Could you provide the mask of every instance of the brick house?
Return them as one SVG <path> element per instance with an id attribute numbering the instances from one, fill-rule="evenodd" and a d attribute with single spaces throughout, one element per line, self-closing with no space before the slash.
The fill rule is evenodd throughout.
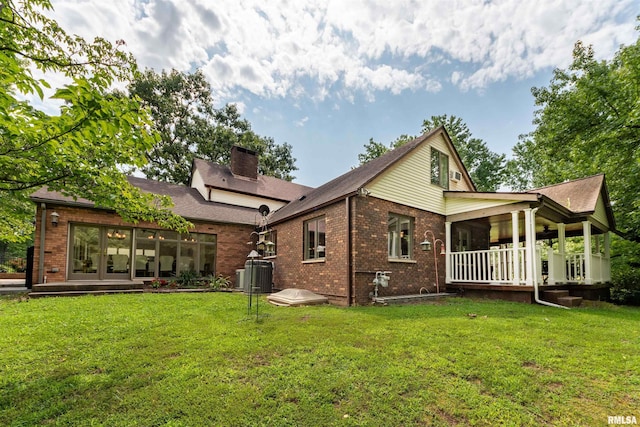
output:
<path id="1" fill-rule="evenodd" d="M 302 288 L 327 296 L 332 303 L 346 306 L 371 303 L 372 284 L 377 272 L 388 272 L 389 286 L 377 289 L 384 296 L 454 291 L 469 294 L 531 302 L 539 300 L 538 287 L 573 286 L 582 291 L 609 281 L 609 232 L 616 229 L 603 174 L 521 193 L 478 192 L 444 128 L 440 127 L 315 189 L 257 174 L 258 159 L 254 153 L 238 147 L 233 148 L 231 168 L 199 160 L 194 161 L 190 186 L 177 186 L 131 177 L 131 182 L 145 191 L 172 196 L 175 212 L 191 220 L 197 226 L 191 235 L 180 236 L 149 224 L 124 224 L 115 213 L 98 210 L 86 201 L 74 202 L 41 189 L 32 198 L 39 205 L 36 232 L 36 268 L 51 281 L 172 276 L 187 268 L 200 274 L 219 273 L 229 276 L 244 265 L 249 248 L 245 245 L 253 231 L 259 231 L 259 238 L 276 244 L 261 255 L 274 263 L 274 289 Z M 566 250 L 566 237 L 581 236 L 585 248 L 576 254 Z M 555 239 L 555 244 L 542 252 L 540 242 Z M 257 209 L 265 204 L 271 213 L 264 219 Z M 54 211 L 59 224 L 53 227 L 48 219 Z M 44 224 L 44 245 L 39 245 Z M 81 233 L 88 230 L 94 234 L 87 237 Z"/>
<path id="2" fill-rule="evenodd" d="M 593 292 L 593 286 L 609 282 L 609 231 L 616 229 L 603 174 L 522 193 L 486 193 L 477 191 L 445 129 L 440 127 L 309 192 L 275 212 L 269 219 L 270 227 L 277 232 L 278 240 L 274 284 L 280 288 L 304 288 L 323 295 L 339 305 L 365 304 L 371 302 L 372 284 L 377 272 L 389 272 L 388 287 L 379 288 L 380 295 L 387 296 L 452 291 L 475 295 L 531 302 L 539 300 L 538 286 L 575 286 L 575 293 Z M 565 238 L 582 235 L 585 249 L 579 253 L 568 253 Z M 538 242 L 555 238 L 558 243 L 542 253 Z"/>
<path id="3" fill-rule="evenodd" d="M 264 204 L 274 211 L 308 191 L 309 187 L 270 177 L 258 175 L 258 160 L 255 152 L 234 146 L 231 155 L 231 167 L 223 166 L 197 159 L 193 162 L 190 186 L 170 184 L 129 176 L 130 183 L 145 192 L 170 196 L 174 203 L 173 211 L 191 221 L 195 226 L 188 235 L 162 229 L 153 223 L 126 223 L 115 212 L 97 208 L 90 201 L 81 199 L 75 200 L 45 189 L 38 190 L 30 197 L 37 204 L 33 278 L 36 284 L 68 281 L 141 280 L 146 278 L 175 276 L 188 269 L 201 275 L 218 274 L 234 277 L 236 269 L 242 268 L 249 250 L 247 243 L 262 219 L 257 209 Z"/>

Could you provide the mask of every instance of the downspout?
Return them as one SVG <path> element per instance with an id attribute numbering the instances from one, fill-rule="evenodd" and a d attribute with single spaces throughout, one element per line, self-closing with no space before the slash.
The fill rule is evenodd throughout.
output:
<path id="1" fill-rule="evenodd" d="M 534 250 L 533 256 L 531 258 L 533 261 L 533 275 L 532 279 L 534 288 L 534 299 L 536 303 L 553 307 L 567 309 L 569 308 L 567 307 L 546 301 L 540 299 L 539 294 L 537 268 L 537 262 L 538 260 L 535 251 L 535 243 L 533 248 L 529 248 L 530 250 Z M 535 242 L 535 214 L 542 206 L 544 202 L 542 202 L 540 206 L 536 208 L 532 209 L 531 214 L 532 217 L 531 224 L 532 229 L 531 232 Z"/>
<path id="2" fill-rule="evenodd" d="M 46 218 L 46 204 L 41 202 L 41 211 L 40 236 L 40 240 L 38 272 L 38 283 L 43 283 L 44 279 L 44 254 L 45 240 Z"/>
<path id="3" fill-rule="evenodd" d="M 347 195 L 346 200 L 346 209 L 347 231 L 348 234 L 346 239 L 347 243 L 347 284 L 348 282 L 347 291 L 347 306 L 352 306 L 352 294 L 353 296 L 352 287 L 353 283 L 352 276 L 352 236 L 351 213 L 351 197 Z"/>

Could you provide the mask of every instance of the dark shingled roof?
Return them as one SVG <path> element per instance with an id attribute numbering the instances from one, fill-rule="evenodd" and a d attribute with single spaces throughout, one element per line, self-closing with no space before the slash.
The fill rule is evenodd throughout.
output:
<path id="1" fill-rule="evenodd" d="M 166 183 L 135 177 L 127 177 L 130 183 L 144 192 L 170 196 L 175 206 L 171 209 L 174 213 L 191 220 L 231 223 L 253 225 L 257 224 L 257 209 L 242 207 L 219 203 L 205 201 L 201 195 L 196 189 L 180 185 Z M 53 202 L 63 204 L 90 207 L 94 207 L 94 203 L 88 200 L 80 198 L 74 201 L 72 197 L 67 197 L 57 192 L 52 192 L 43 187 L 30 196 L 36 202 Z"/>
<path id="2" fill-rule="evenodd" d="M 287 202 L 298 198 L 313 188 L 299 184 L 269 176 L 262 175 L 258 175 L 257 180 L 244 177 L 239 177 L 233 174 L 228 166 L 221 165 L 200 159 L 194 159 L 193 168 L 199 171 L 206 186 L 218 189 L 263 197 L 277 200 Z"/>
<path id="3" fill-rule="evenodd" d="M 600 174 L 592 176 L 548 186 L 530 190 L 527 192 L 541 194 L 549 198 L 576 214 L 591 214 L 596 210 L 597 202 L 600 195 L 602 195 L 610 228 L 615 230 L 615 220 L 612 211 L 604 174 Z"/>
<path id="4" fill-rule="evenodd" d="M 530 190 L 526 191 L 529 193 L 537 193 L 548 197 L 569 210 L 574 213 L 589 213 L 595 211 L 598 198 L 603 188 L 604 180 L 604 175 L 601 174 L 593 176 Z"/>
<path id="5" fill-rule="evenodd" d="M 356 194 L 357 190 L 365 186 L 394 164 L 416 148 L 426 140 L 443 131 L 446 141 L 450 140 L 443 125 L 399 147 L 390 151 L 381 156 L 370 161 L 359 167 L 354 169 L 307 193 L 302 197 L 295 200 L 275 212 L 269 220 L 272 224 L 310 211 L 333 203 L 350 195 Z M 451 145 L 452 151 L 456 149 Z M 464 173 L 469 177 L 465 169 Z"/>

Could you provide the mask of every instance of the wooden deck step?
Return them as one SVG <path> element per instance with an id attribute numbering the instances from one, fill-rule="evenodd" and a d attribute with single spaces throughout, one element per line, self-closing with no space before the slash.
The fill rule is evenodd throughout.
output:
<path id="1" fill-rule="evenodd" d="M 568 297 L 569 295 L 569 291 L 567 290 L 546 290 L 542 292 L 542 299 L 546 301 L 558 304 L 559 302 L 559 298 L 564 297 Z"/>
<path id="2" fill-rule="evenodd" d="M 557 299 L 557 303 L 560 305 L 567 307 L 576 307 L 580 306 L 583 300 L 583 298 L 582 297 L 570 296 L 562 296 Z"/>
<path id="3" fill-rule="evenodd" d="M 50 297 L 80 296 L 87 295 L 103 295 L 107 294 L 130 293 L 140 293 L 144 292 L 143 289 L 113 289 L 109 290 L 107 289 L 105 290 L 87 290 L 69 291 L 71 290 L 63 291 L 49 291 L 45 292 L 41 291 L 37 292 L 32 292 L 27 295 L 31 298 Z"/>

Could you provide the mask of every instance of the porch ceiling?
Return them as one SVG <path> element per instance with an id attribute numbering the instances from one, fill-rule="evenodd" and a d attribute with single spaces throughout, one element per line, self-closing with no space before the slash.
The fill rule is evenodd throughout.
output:
<path id="1" fill-rule="evenodd" d="M 490 226 L 490 240 L 492 244 L 507 243 L 512 242 L 512 218 L 510 213 L 508 214 L 495 215 L 487 218 Z M 536 216 L 536 240 L 542 240 L 549 239 L 558 237 L 558 231 L 557 222 L 545 217 L 538 212 Z M 581 236 L 583 233 L 582 221 L 567 223 L 565 221 L 565 234 L 567 237 L 576 236 Z M 520 237 L 522 240 L 525 235 L 524 215 L 522 213 L 519 217 L 518 226 Z M 592 226 L 592 234 L 599 234 L 603 232 Z"/>

